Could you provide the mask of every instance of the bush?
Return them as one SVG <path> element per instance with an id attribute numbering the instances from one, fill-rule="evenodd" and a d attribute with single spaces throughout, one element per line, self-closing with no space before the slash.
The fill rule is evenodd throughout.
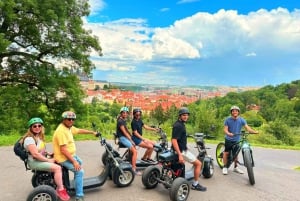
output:
<path id="1" fill-rule="evenodd" d="M 266 134 L 270 134 L 274 136 L 277 140 L 279 140 L 285 144 L 288 145 L 295 145 L 295 140 L 293 137 L 293 133 L 292 131 L 286 124 L 279 120 L 275 120 L 274 122 L 268 123 L 270 124 L 265 127 Z"/>

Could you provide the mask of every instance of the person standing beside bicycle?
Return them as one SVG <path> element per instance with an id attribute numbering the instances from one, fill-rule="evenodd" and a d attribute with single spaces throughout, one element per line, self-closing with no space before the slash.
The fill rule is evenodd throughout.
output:
<path id="1" fill-rule="evenodd" d="M 194 180 L 191 186 L 191 189 L 194 190 L 202 191 L 206 191 L 207 188 L 199 184 L 198 179 L 200 175 L 201 167 L 202 164 L 193 153 L 188 150 L 187 143 L 187 134 L 185 124 L 187 121 L 189 117 L 189 112 L 188 108 L 182 106 L 179 110 L 178 116 L 179 114 L 178 120 L 173 124 L 172 133 L 172 140 L 171 138 L 172 148 L 177 152 L 178 156 L 179 163 L 184 163 L 184 161 L 188 161 L 189 163 L 193 164 L 194 168 Z"/>
<path id="2" fill-rule="evenodd" d="M 225 119 L 224 125 L 225 141 L 225 149 L 223 153 L 223 160 L 224 166 L 222 170 L 222 174 L 227 175 L 228 173 L 228 167 L 226 166 L 229 152 L 232 150 L 234 144 L 237 144 L 240 140 L 241 135 L 234 135 L 236 134 L 240 134 L 243 127 L 250 133 L 254 133 L 257 134 L 258 132 L 254 130 L 249 126 L 244 118 L 240 117 L 240 108 L 237 106 L 232 106 L 230 109 L 231 116 Z M 238 158 L 237 156 L 234 160 L 234 167 L 233 171 L 241 174 L 245 173 L 238 166 Z"/>
<path id="3" fill-rule="evenodd" d="M 131 161 L 133 172 L 134 170 L 135 174 L 140 176 L 141 174 L 142 173 L 136 170 L 137 151 L 135 146 L 136 146 L 135 142 L 132 139 L 132 137 L 127 127 L 126 122 L 127 117 L 129 113 L 129 111 L 128 107 L 122 107 L 120 110 L 120 114 L 117 119 L 117 125 L 116 132 L 117 136 L 119 139 L 121 144 L 122 144 L 129 149 L 132 155 Z"/>
<path id="4" fill-rule="evenodd" d="M 133 118 L 131 122 L 131 127 L 133 135 L 132 134 L 132 139 L 136 145 L 146 149 L 146 150 L 141 160 L 145 161 L 146 162 L 155 162 L 151 157 L 152 153 L 154 149 L 155 142 L 154 142 L 143 137 L 142 138 L 143 132 L 143 128 L 147 130 L 156 131 L 158 130 L 145 124 L 144 124 L 141 118 L 142 112 L 140 108 L 137 108 L 133 109 Z"/>

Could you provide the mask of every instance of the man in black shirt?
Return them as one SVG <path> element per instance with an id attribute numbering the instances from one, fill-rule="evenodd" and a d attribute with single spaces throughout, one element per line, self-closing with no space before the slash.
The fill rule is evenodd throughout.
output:
<path id="1" fill-rule="evenodd" d="M 189 163 L 193 164 L 194 168 L 194 180 L 191 189 L 201 191 L 206 191 L 206 187 L 200 185 L 198 181 L 199 175 L 200 177 L 201 166 L 201 162 L 197 159 L 195 155 L 188 150 L 187 143 L 187 136 L 186 132 L 185 123 L 188 119 L 190 114 L 187 107 L 181 107 L 179 111 L 179 115 L 178 120 L 174 123 L 172 131 L 172 138 L 171 142 L 172 144 L 172 148 L 176 151 L 178 155 L 179 163 L 184 163 L 184 161 L 188 161 Z"/>

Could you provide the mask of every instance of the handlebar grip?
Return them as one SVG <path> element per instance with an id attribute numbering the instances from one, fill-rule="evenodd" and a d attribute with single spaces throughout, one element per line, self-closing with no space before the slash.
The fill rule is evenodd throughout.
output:
<path id="1" fill-rule="evenodd" d="M 99 133 L 98 131 L 96 135 L 94 136 L 98 137 L 102 136 L 101 135 L 100 131 Z"/>

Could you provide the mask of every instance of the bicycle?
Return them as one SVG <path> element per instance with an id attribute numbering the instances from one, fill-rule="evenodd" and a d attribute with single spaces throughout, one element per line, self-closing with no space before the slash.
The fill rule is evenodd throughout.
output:
<path id="1" fill-rule="evenodd" d="M 255 166 L 254 161 L 252 150 L 252 149 L 249 142 L 247 138 L 250 134 L 254 134 L 253 133 L 245 132 L 241 132 L 243 133 L 235 134 L 236 135 L 241 135 L 241 139 L 239 141 L 232 145 L 232 148 L 228 155 L 228 159 L 226 165 L 228 169 L 240 152 L 241 151 L 243 152 L 242 153 L 244 164 L 237 162 L 241 165 L 245 166 L 247 169 L 248 176 L 250 184 L 254 186 L 255 182 L 253 167 Z M 220 168 L 224 168 L 223 157 L 223 153 L 225 149 L 225 142 L 221 142 L 217 145 L 216 150 L 216 161 Z"/>

